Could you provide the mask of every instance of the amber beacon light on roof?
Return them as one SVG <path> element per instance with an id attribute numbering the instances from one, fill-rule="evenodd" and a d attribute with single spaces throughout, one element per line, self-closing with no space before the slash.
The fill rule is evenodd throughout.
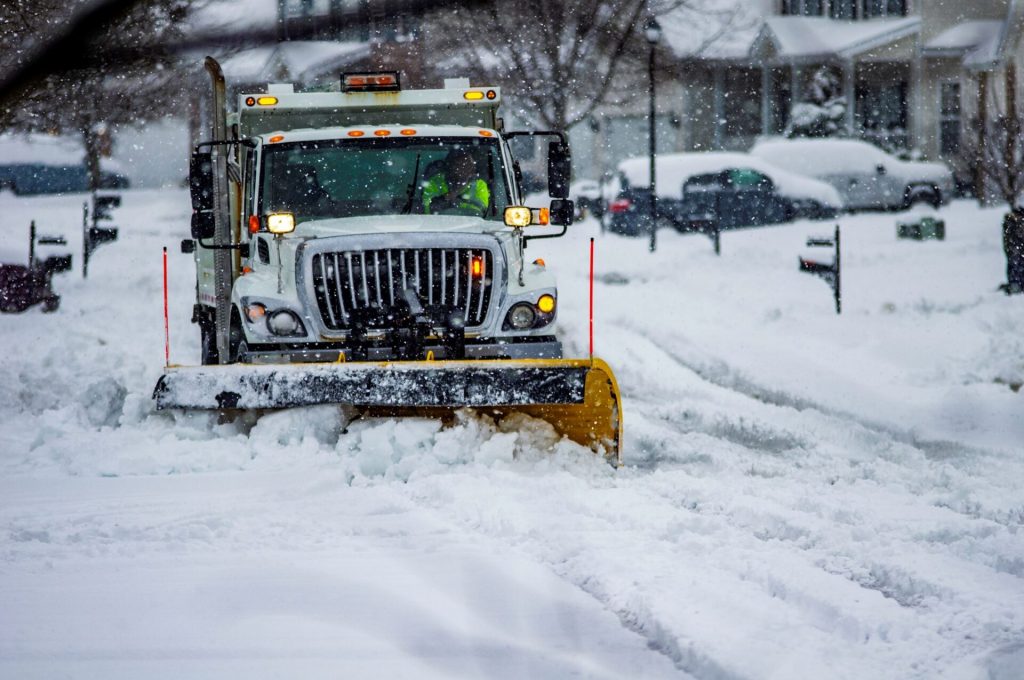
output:
<path id="1" fill-rule="evenodd" d="M 384 72 L 371 72 L 349 73 L 342 74 L 341 85 L 342 92 L 370 92 L 401 91 L 400 72 L 396 71 L 388 71 Z"/>

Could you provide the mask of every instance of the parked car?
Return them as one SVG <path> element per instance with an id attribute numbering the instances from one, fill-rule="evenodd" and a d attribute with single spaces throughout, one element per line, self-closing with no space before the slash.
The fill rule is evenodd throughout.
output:
<path id="1" fill-rule="evenodd" d="M 41 135 L 18 136 L 0 134 L 0 190 L 9 190 L 18 195 L 46 194 L 84 192 L 89 190 L 88 172 L 83 161 L 83 153 L 78 143 L 71 139 Z M 119 172 L 119 165 L 108 159 L 101 159 L 101 174 L 100 187 L 106 189 L 123 189 L 129 186 L 129 179 Z"/>
<path id="2" fill-rule="evenodd" d="M 865 141 L 849 139 L 773 139 L 760 140 L 751 151 L 752 155 L 785 169 L 813 177 L 829 183 L 839 192 L 847 209 L 852 210 L 877 209 L 904 209 L 922 201 L 937 207 L 950 201 L 956 191 L 952 171 L 945 164 L 901 160 Z"/>
<path id="3" fill-rule="evenodd" d="M 784 222 L 803 217 L 817 219 L 834 217 L 842 207 L 842 201 L 835 189 L 825 183 L 789 172 L 748 154 L 724 152 L 665 154 L 657 157 L 658 213 L 659 227 L 670 224 L 681 230 L 689 230 L 714 219 L 722 229 Z M 614 232 L 630 235 L 647 233 L 650 221 L 649 160 L 643 157 L 625 160 L 619 165 L 622 187 L 616 199 L 609 204 L 611 218 L 609 228 Z"/>
<path id="4" fill-rule="evenodd" d="M 593 215 L 600 218 L 603 208 L 603 203 L 601 199 L 601 187 L 599 181 L 587 179 L 580 179 L 572 183 L 569 188 L 569 197 L 574 201 L 577 219 L 581 219 L 589 215 Z"/>

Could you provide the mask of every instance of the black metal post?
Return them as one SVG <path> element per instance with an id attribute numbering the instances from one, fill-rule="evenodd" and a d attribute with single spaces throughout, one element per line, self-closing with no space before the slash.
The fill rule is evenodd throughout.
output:
<path id="1" fill-rule="evenodd" d="M 29 269 L 32 269 L 34 264 L 35 258 L 36 226 L 34 219 L 32 220 L 30 226 L 30 233 L 29 256 L 28 265 Z"/>
<path id="2" fill-rule="evenodd" d="M 89 207 L 88 203 L 83 203 L 83 216 L 82 220 L 83 236 L 83 279 L 87 279 L 88 267 L 88 262 L 90 254 L 89 233 L 89 226 L 88 222 L 89 212 Z"/>
<path id="3" fill-rule="evenodd" d="M 649 57 L 649 151 L 650 173 L 650 191 L 651 195 L 650 206 L 650 236 L 649 251 L 654 252 L 656 248 L 657 214 L 657 205 L 658 201 L 656 179 L 656 117 L 655 80 L 655 45 L 651 43 Z"/>
<path id="4" fill-rule="evenodd" d="M 841 313 L 841 265 L 840 228 L 838 223 L 835 228 L 835 259 L 834 263 L 835 275 L 834 295 L 837 315 Z"/>

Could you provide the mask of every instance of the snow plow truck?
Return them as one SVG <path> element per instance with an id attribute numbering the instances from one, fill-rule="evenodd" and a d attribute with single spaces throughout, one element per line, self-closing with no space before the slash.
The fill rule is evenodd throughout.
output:
<path id="1" fill-rule="evenodd" d="M 467 407 L 500 419 L 517 412 L 545 420 L 559 432 L 619 465 L 621 458 L 621 400 L 612 370 L 599 358 L 565 359 L 554 329 L 559 307 L 556 282 L 542 261 L 527 262 L 525 250 L 530 239 L 565 235 L 574 213 L 568 194 L 570 151 L 562 132 L 506 132 L 498 112 L 502 96 L 498 87 L 470 87 L 467 79 L 447 79 L 442 90 L 403 90 L 398 72 L 342 74 L 340 92 L 296 92 L 292 85 L 270 84 L 265 93 L 240 94 L 235 112 L 228 112 L 225 82 L 217 61 L 206 59 L 213 87 L 212 139 L 197 144 L 191 159 L 192 238 L 182 242 L 182 251 L 194 254 L 197 276 L 193 320 L 201 335 L 201 366 L 167 366 L 154 391 L 158 409 L 265 410 L 320 404 L 342 404 L 367 417 L 447 417 Z M 520 170 L 508 142 L 518 136 L 547 137 L 550 206 L 526 207 Z"/>

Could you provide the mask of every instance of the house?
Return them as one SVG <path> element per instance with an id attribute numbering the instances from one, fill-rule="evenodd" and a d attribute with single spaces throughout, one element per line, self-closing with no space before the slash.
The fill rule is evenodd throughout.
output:
<path id="1" fill-rule="evenodd" d="M 659 135 L 659 148 L 666 150 L 745 150 L 761 135 L 778 135 L 786 129 L 792 104 L 800 102 L 811 76 L 824 67 L 836 75 L 847 104 L 841 124 L 846 135 L 870 140 L 882 146 L 949 163 L 965 182 L 974 178 L 976 121 L 1004 99 L 1006 85 L 1024 65 L 1024 0 L 972 0 L 966 3 L 943 0 L 752 0 L 744 5 L 752 17 L 719 40 L 695 52 L 692 22 L 679 26 L 665 16 L 663 45 L 659 53 L 659 115 L 680 126 L 677 135 Z M 619 121 L 641 116 L 641 105 L 632 110 L 607 111 L 595 127 L 613 132 Z M 607 171 L 620 155 L 612 145 L 597 143 L 610 151 L 601 164 Z M 646 152 L 646 144 L 633 144 L 632 156 Z"/>

